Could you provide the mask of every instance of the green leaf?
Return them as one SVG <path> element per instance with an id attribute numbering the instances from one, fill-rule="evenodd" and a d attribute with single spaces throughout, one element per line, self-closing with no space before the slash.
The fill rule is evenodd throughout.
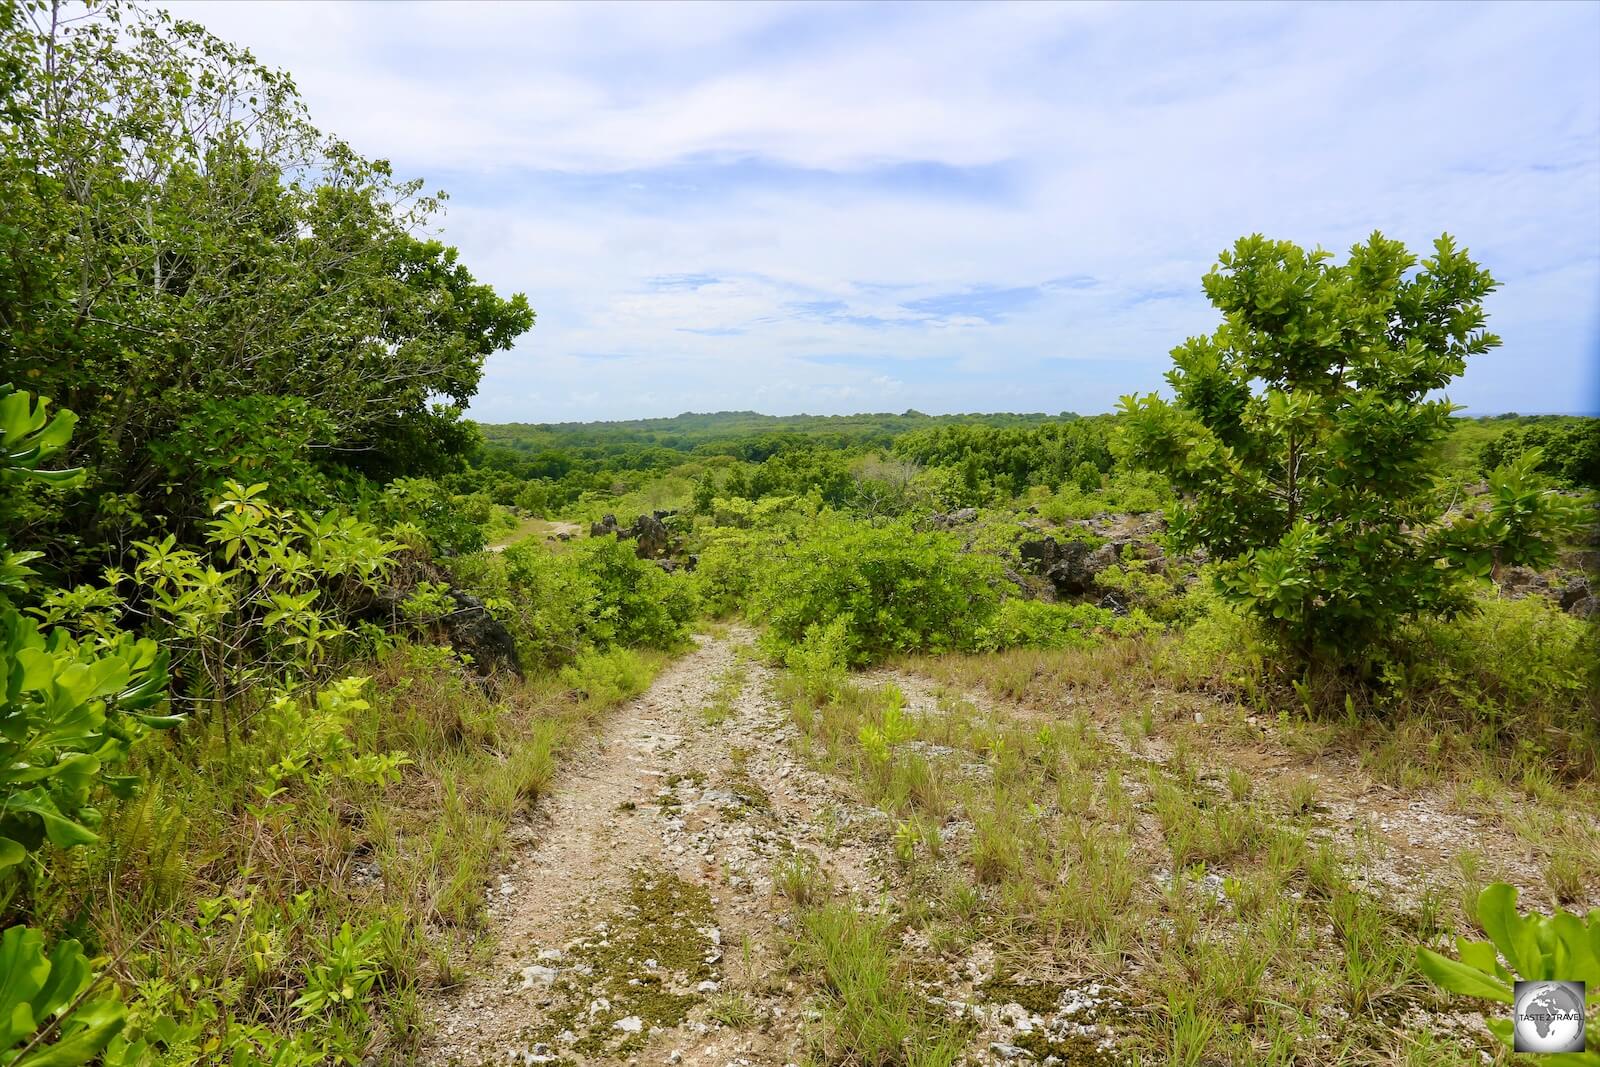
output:
<path id="1" fill-rule="evenodd" d="M 1417 955 L 1419 969 L 1432 981 L 1448 991 L 1509 1004 L 1512 1000 L 1512 991 L 1504 982 L 1475 968 L 1443 956 L 1426 948 L 1418 948 Z"/>
<path id="2" fill-rule="evenodd" d="M 1518 890 L 1507 883 L 1494 883 L 1481 891 L 1478 903 L 1478 919 L 1500 953 L 1523 979 L 1539 979 L 1549 977 L 1541 973 L 1543 957 L 1538 948 L 1537 941 L 1525 920 L 1519 916 L 1516 909 Z"/>
<path id="3" fill-rule="evenodd" d="M 1511 982 L 1513 977 L 1501 964 L 1493 945 L 1487 942 L 1470 942 L 1459 936 L 1456 940 L 1460 961 L 1486 974 L 1493 975 L 1503 982 Z"/>

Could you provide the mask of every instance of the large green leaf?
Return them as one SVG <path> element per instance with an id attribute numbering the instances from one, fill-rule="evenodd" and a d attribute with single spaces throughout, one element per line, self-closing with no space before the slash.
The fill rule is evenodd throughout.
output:
<path id="1" fill-rule="evenodd" d="M 1425 948 L 1418 948 L 1417 953 L 1419 969 L 1436 984 L 1449 991 L 1508 1004 L 1512 1002 L 1512 989 L 1494 976 Z"/>
<path id="2" fill-rule="evenodd" d="M 1478 918 L 1494 944 L 1513 970 L 1526 979 L 1540 979 L 1550 977 L 1543 973 L 1543 955 L 1539 949 L 1536 936 L 1529 923 L 1521 918 L 1516 911 L 1517 888 L 1505 883 L 1494 883 L 1480 893 L 1478 904 Z"/>

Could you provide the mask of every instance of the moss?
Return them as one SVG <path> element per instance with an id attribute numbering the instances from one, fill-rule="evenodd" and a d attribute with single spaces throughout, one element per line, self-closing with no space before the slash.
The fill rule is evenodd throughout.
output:
<path id="1" fill-rule="evenodd" d="M 770 796 L 760 785 L 746 775 L 737 775 L 730 780 L 732 790 L 743 808 L 764 812 L 771 810 L 772 804 Z"/>
<path id="2" fill-rule="evenodd" d="M 1017 1004 L 1029 1012 L 1043 1016 L 1055 1013 L 1066 986 L 1060 983 L 993 977 L 978 987 L 985 1000 L 999 1004 Z"/>
<path id="3" fill-rule="evenodd" d="M 630 875 L 624 904 L 588 937 L 570 949 L 561 964 L 561 975 L 551 988 L 553 1005 L 529 1036 L 529 1043 L 556 1044 L 556 1036 L 569 1029 L 578 1039 L 569 1048 L 584 1055 L 625 1054 L 641 1048 L 652 1030 L 676 1028 L 704 998 L 694 990 L 700 982 L 716 977 L 720 951 L 705 932 L 716 924 L 708 890 L 661 870 L 635 870 Z M 633 1015 L 643 1023 L 640 1033 L 617 1031 L 615 1023 Z M 589 1007 L 603 999 L 607 1005 L 591 1013 Z"/>
<path id="4" fill-rule="evenodd" d="M 705 772 L 700 770 L 694 770 L 687 772 L 670 774 L 666 780 L 666 787 L 672 789 L 684 782 L 688 782 L 697 788 L 703 788 L 707 779 Z"/>
<path id="5" fill-rule="evenodd" d="M 1027 1050 L 1040 1062 L 1052 1056 L 1064 1067 L 1121 1067 L 1126 1061 L 1117 1055 L 1102 1048 L 1096 1039 L 1082 1036 L 1071 1036 L 1063 1038 L 1052 1038 L 1048 1033 L 1036 1032 L 1015 1035 L 1012 1040 L 1017 1046 Z"/>

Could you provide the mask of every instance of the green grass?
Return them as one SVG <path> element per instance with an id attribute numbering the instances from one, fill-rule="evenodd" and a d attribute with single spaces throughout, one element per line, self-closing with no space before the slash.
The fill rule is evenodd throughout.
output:
<path id="1" fill-rule="evenodd" d="M 621 651 L 592 666 L 605 684 L 571 686 L 573 679 L 548 676 L 506 686 L 495 700 L 436 649 L 411 646 L 352 669 L 368 674 L 371 708 L 336 727 L 349 751 L 333 762 L 328 734 L 309 733 L 266 705 L 234 709 L 254 730 L 228 754 L 215 725 L 199 721 L 140 749 L 132 768 L 148 782 L 135 798 L 110 810 L 102 830 L 106 848 L 69 853 L 25 900 L 39 923 L 74 932 L 112 960 L 109 971 L 127 990 L 138 1018 L 167 1018 L 157 1049 L 172 1058 L 221 1034 L 223 1026 L 268 1060 L 288 1048 L 328 1048 L 329 1055 L 400 1062 L 417 1050 L 424 1034 L 419 1002 L 425 990 L 459 982 L 486 933 L 485 891 L 500 863 L 507 829 L 549 790 L 571 745 L 609 707 L 641 690 L 667 657 Z M 344 974 L 358 975 L 352 1000 L 306 1006 L 303 997 Z M 392 776 L 364 781 L 360 761 L 404 751 L 407 761 Z M 262 770 L 296 751 L 301 765 L 273 788 Z"/>
<path id="2" fill-rule="evenodd" d="M 791 951 L 791 967 L 818 981 L 820 1024 L 811 1038 L 815 1052 L 824 1062 L 860 1064 L 864 1067 L 944 1067 L 958 1062 L 965 1044 L 963 1031 L 927 1005 L 913 983 L 906 962 L 897 952 L 893 917 L 864 909 L 859 901 L 833 900 L 802 907 L 798 913 L 799 931 Z"/>
<path id="3" fill-rule="evenodd" d="M 702 720 L 709 726 L 716 726 L 726 721 L 733 715 L 735 705 L 745 688 L 748 678 L 748 670 L 743 662 L 736 661 L 733 665 L 726 669 L 718 679 L 718 683 L 711 700 L 701 711 Z"/>
<path id="4" fill-rule="evenodd" d="M 1106 652 L 1094 649 L 1065 654 L 1088 662 L 1065 663 L 1030 657 L 1034 679 L 1020 690 L 1031 696 L 1066 671 L 1083 680 L 1072 706 L 1050 700 L 1051 714 L 982 708 L 952 691 L 940 692 L 934 708 L 914 703 L 900 712 L 914 729 L 882 759 L 872 759 L 861 731 L 905 703 L 899 692 L 845 683 L 818 697 L 798 682 L 781 683 L 810 761 L 895 819 L 884 850 L 895 859 L 892 898 L 877 910 L 829 896 L 813 867 L 794 860 L 777 878 L 804 923 L 795 964 L 825 991 L 820 1058 L 827 1062 L 902 1063 L 909 1028 L 925 1017 L 913 996 L 896 992 L 897 975 L 915 975 L 931 989 L 979 942 L 988 944 L 1006 981 L 1048 986 L 1064 962 L 1118 988 L 1120 1002 L 1141 1007 L 1115 1012 L 1119 1054 L 1154 1063 L 1342 1063 L 1358 1048 L 1374 1062 L 1465 1062 L 1471 1051 L 1458 1037 L 1407 1031 L 1394 1021 L 1443 1005 L 1420 982 L 1411 965 L 1414 947 L 1452 926 L 1469 931 L 1471 921 L 1434 893 L 1416 916 L 1397 912 L 1358 883 L 1369 846 L 1359 832 L 1341 845 L 1320 832 L 1315 780 L 1291 775 L 1282 787 L 1265 788 L 1240 767 L 1213 767 L 1214 751 L 1185 709 L 1144 698 L 1166 762 L 1122 749 L 1084 710 L 1083 694 L 1119 690 L 1127 683 L 1104 669 Z M 948 802 L 937 814 L 890 787 L 885 768 L 911 764 L 913 757 L 943 768 Z M 950 657 L 920 663 L 955 680 L 981 675 L 1000 687 L 1016 685 L 1006 667 L 1024 657 L 1002 652 L 985 673 L 984 658 Z M 928 825 L 941 825 L 963 848 L 926 848 Z M 901 924 L 921 932 L 925 949 L 908 949 L 896 931 Z M 1555 865 L 1556 877 L 1581 878 L 1560 865 L 1581 864 L 1577 849 Z M 930 756 L 930 743 L 951 751 Z"/>

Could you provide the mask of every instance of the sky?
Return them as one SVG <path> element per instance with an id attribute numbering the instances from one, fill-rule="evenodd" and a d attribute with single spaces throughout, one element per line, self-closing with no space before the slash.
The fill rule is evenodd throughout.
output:
<path id="1" fill-rule="evenodd" d="M 1447 395 L 1473 413 L 1600 412 L 1600 3 L 1424 4 L 784 4 L 238 3 L 186 0 L 163 5 L 291 72 L 320 127 L 452 196 L 438 230 L 482 281 L 527 295 L 539 319 L 513 350 L 491 356 L 471 415 L 486 422 L 621 419 L 729 409 L 771 413 L 1108 411 L 1122 394 L 1160 389 L 1172 346 L 1219 323 L 1198 285 L 1219 251 L 1253 231 L 1342 253 L 1376 229 L 1424 253 L 1447 230 L 1503 283 L 1486 305 L 1503 347 L 1477 359 Z"/>

